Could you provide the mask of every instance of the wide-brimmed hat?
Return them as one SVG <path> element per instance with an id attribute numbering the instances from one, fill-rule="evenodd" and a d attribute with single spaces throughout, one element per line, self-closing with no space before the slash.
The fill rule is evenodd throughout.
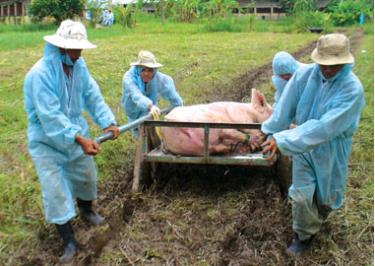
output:
<path id="1" fill-rule="evenodd" d="M 156 58 L 153 53 L 150 52 L 145 50 L 141 50 L 138 55 L 137 61 L 131 63 L 130 65 L 133 66 L 144 66 L 150 68 L 158 68 L 163 66 L 162 64 L 158 63 Z"/>
<path id="2" fill-rule="evenodd" d="M 69 20 L 64 20 L 60 25 L 56 33 L 52 35 L 44 36 L 44 40 L 49 43 L 58 47 L 66 49 L 90 49 L 95 48 L 97 46 L 88 41 L 86 29 L 84 25 L 80 22 Z"/>
<path id="3" fill-rule="evenodd" d="M 346 36 L 342 34 L 335 33 L 333 34 L 328 34 L 320 37 L 317 43 L 317 47 L 313 51 L 311 55 L 312 60 L 317 63 L 321 65 L 333 65 L 353 63 L 354 59 L 350 51 L 350 41 Z"/>

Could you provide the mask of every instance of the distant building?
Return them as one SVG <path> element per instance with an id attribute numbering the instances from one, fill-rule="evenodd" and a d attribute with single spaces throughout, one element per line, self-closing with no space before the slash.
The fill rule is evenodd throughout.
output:
<path id="1" fill-rule="evenodd" d="M 28 16 L 28 12 L 30 3 L 31 0 L 0 0 L 0 18 L 4 19 L 8 17 L 23 17 Z"/>
<path id="2" fill-rule="evenodd" d="M 258 18 L 263 19 L 277 19 L 286 15 L 286 11 L 280 4 L 280 0 L 238 0 L 240 10 L 236 9 L 232 11 L 235 13 L 255 13 Z M 318 10 L 323 11 L 330 1 L 331 0 L 317 0 Z"/>

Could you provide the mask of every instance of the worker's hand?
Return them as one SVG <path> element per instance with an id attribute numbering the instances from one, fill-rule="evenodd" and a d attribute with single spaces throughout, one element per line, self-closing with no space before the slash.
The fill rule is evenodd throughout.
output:
<path id="1" fill-rule="evenodd" d="M 264 156 L 266 154 L 270 152 L 272 153 L 266 158 L 266 160 L 270 160 L 278 151 L 279 150 L 276 142 L 274 138 L 270 139 L 269 139 L 262 143 L 263 150 L 262 152 Z"/>
<path id="2" fill-rule="evenodd" d="M 159 108 L 157 106 L 153 105 L 150 107 L 150 112 L 154 118 L 154 116 L 158 116 L 157 117 L 159 116 L 161 112 Z"/>
<path id="3" fill-rule="evenodd" d="M 104 129 L 105 134 L 106 133 L 108 132 L 112 132 L 113 135 L 112 140 L 117 139 L 120 133 L 119 127 L 115 126 L 116 125 L 112 125 Z"/>
<path id="4" fill-rule="evenodd" d="M 76 141 L 82 148 L 85 154 L 90 155 L 97 155 L 100 151 L 100 145 L 96 142 L 95 141 L 78 135 L 77 137 L 76 135 Z"/>
<path id="5" fill-rule="evenodd" d="M 251 153 L 252 152 L 254 152 L 258 150 L 261 150 L 261 145 L 264 141 L 266 137 L 266 135 L 262 132 L 259 130 L 250 130 L 250 133 L 245 134 L 250 136 L 246 136 L 247 144 L 249 144 Z"/>

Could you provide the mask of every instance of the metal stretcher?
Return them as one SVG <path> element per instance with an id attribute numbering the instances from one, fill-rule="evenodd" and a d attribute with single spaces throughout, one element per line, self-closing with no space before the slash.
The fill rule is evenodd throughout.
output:
<path id="1" fill-rule="evenodd" d="M 229 153 L 222 155 L 215 155 L 209 154 L 209 135 L 210 129 L 220 128 L 241 129 L 260 129 L 262 124 L 226 123 L 192 122 L 153 121 L 150 114 L 128 124 L 121 126 L 119 131 L 122 133 L 138 126 L 140 135 L 134 165 L 134 172 L 132 188 L 133 192 L 137 192 L 143 189 L 146 183 L 153 179 L 151 169 L 155 169 L 157 164 L 161 163 L 178 164 L 200 164 L 223 165 L 234 165 L 248 167 L 260 166 L 265 167 L 274 168 L 280 187 L 281 192 L 285 194 L 291 179 L 291 163 L 289 158 L 279 154 L 273 157 L 269 160 L 266 160 L 264 155 L 260 151 L 252 153 Z M 171 127 L 200 128 L 204 128 L 204 152 L 203 156 L 195 156 L 177 155 L 169 152 L 164 149 L 162 143 L 155 138 L 155 127 Z M 106 133 L 95 140 L 100 143 L 112 138 L 111 133 Z M 172 108 L 162 109 L 162 113 L 168 113 Z"/>
<path id="2" fill-rule="evenodd" d="M 161 121 L 145 120 L 140 126 L 140 138 L 138 150 L 135 160 L 132 190 L 136 192 L 140 191 L 148 181 L 153 179 L 151 170 L 155 165 L 160 163 L 179 164 L 200 164 L 223 165 L 233 165 L 249 167 L 259 166 L 264 167 L 273 167 L 276 171 L 276 176 L 278 177 L 280 188 L 284 194 L 290 180 L 290 163 L 288 158 L 279 155 L 273 156 L 270 160 L 266 160 L 264 155 L 260 151 L 251 153 L 242 153 L 234 152 L 221 155 L 215 155 L 209 154 L 209 135 L 210 129 L 220 128 L 241 129 L 260 129 L 261 125 L 257 124 L 229 123 L 190 122 L 181 122 Z M 196 128 L 204 128 L 204 154 L 201 156 L 195 156 L 177 155 L 164 150 L 162 142 L 155 145 L 152 140 L 155 136 L 151 133 L 155 127 L 173 127 Z"/>

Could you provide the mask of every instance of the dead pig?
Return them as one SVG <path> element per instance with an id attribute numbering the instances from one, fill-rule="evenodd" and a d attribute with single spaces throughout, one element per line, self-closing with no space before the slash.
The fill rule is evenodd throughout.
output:
<path id="1" fill-rule="evenodd" d="M 164 119 L 168 121 L 203 122 L 240 123 L 261 123 L 271 116 L 272 112 L 272 107 L 267 103 L 263 94 L 255 89 L 252 89 L 251 98 L 251 103 L 225 102 L 217 102 L 206 104 L 178 107 L 172 110 Z M 240 131 L 236 129 L 210 129 L 209 140 L 209 154 L 223 154 L 231 152 L 250 152 L 256 150 L 263 141 L 265 137 L 259 130 L 246 130 Z M 203 155 L 204 151 L 204 129 L 200 128 L 180 128 L 162 127 L 163 144 L 166 149 L 173 153 L 183 155 Z M 246 133 L 250 134 L 250 142 L 245 145 L 247 138 Z"/>

